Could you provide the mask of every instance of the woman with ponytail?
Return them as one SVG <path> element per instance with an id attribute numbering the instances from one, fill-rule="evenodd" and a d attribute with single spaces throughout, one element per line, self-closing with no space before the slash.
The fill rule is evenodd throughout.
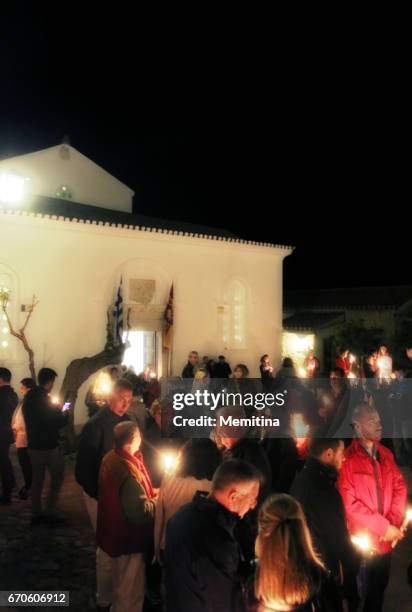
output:
<path id="1" fill-rule="evenodd" d="M 263 504 L 259 513 L 258 536 L 256 542 L 256 553 L 258 560 L 255 582 L 255 602 L 248 606 L 248 612 L 324 612 L 339 612 L 343 610 L 340 597 L 322 562 L 314 549 L 303 511 L 298 501 L 285 493 L 270 496 Z"/>

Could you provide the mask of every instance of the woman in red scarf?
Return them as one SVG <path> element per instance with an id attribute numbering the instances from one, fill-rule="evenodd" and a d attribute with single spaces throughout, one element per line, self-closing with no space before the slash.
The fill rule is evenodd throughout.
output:
<path id="1" fill-rule="evenodd" d="M 102 462 L 99 475 L 99 494 L 96 538 L 99 547 L 111 557 L 112 564 L 113 590 L 112 612 L 138 612 L 143 609 L 145 576 L 145 557 L 153 548 L 154 513 L 155 509 L 155 494 L 140 451 L 141 436 L 138 426 L 130 421 L 118 423 L 114 429 L 114 449 L 105 455 Z"/>

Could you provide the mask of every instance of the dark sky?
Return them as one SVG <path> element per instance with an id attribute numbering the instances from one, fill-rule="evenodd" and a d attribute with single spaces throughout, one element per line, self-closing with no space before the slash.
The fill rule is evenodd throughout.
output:
<path id="1" fill-rule="evenodd" d="M 205 74 L 195 62 L 177 74 L 176 65 L 164 55 L 160 64 L 153 58 L 123 55 L 115 41 L 91 40 L 79 55 L 78 41 L 49 31 L 46 21 L 39 20 L 35 31 L 32 23 L 19 24 L 23 34 L 16 43 L 13 33 L 3 33 L 1 45 L 2 71 L 0 105 L 0 158 L 57 145 L 65 134 L 70 135 L 71 144 L 135 190 L 135 212 L 227 228 L 242 237 L 262 241 L 286 243 L 296 246 L 296 252 L 285 261 L 285 286 L 291 288 L 410 284 L 409 229 L 405 211 L 410 199 L 406 175 L 403 93 L 394 85 L 389 96 L 383 82 L 370 84 L 361 76 L 318 72 L 304 61 L 281 73 L 269 66 L 246 68 L 239 57 L 234 56 L 208 66 Z"/>

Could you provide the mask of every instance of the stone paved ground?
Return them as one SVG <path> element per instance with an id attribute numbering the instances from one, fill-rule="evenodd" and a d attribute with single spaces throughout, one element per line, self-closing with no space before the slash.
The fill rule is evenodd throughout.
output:
<path id="1" fill-rule="evenodd" d="M 95 578 L 95 555 L 94 536 L 83 505 L 80 490 L 73 478 L 73 459 L 67 458 L 66 477 L 60 500 L 60 508 L 69 520 L 64 528 L 30 527 L 30 503 L 16 500 L 11 507 L 0 507 L 0 590 L 70 590 L 71 605 L 69 609 L 80 612 L 95 611 L 94 600 Z M 412 591 L 408 586 L 406 580 L 406 568 L 412 557 L 412 527 L 407 537 L 395 550 L 390 584 L 387 592 L 385 612 L 412 612 Z M 409 491 L 412 491 L 412 476 L 410 471 L 404 472 L 408 480 Z M 42 610 L 53 610 L 62 609 L 47 607 Z M 21 478 L 17 467 L 16 478 Z M 0 608 L 11 611 L 18 608 Z"/>
<path id="2" fill-rule="evenodd" d="M 73 478 L 73 460 L 67 459 L 66 478 L 62 491 L 60 502 L 60 508 L 68 520 L 66 526 L 57 528 L 40 527 L 32 528 L 30 524 L 31 514 L 29 502 L 16 500 L 12 506 L 0 507 L 0 585 L 2 590 L 20 589 L 29 590 L 70 590 L 71 610 L 86 611 L 94 609 L 95 557 L 94 535 L 89 523 L 82 501 L 79 489 Z M 16 478 L 19 474 L 19 470 L 15 469 Z M 42 608 L 46 610 L 60 608 Z"/>

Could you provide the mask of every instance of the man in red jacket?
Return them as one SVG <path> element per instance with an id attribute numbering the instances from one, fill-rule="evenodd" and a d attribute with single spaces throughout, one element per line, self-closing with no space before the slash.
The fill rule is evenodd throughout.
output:
<path id="1" fill-rule="evenodd" d="M 400 528 L 405 516 L 407 493 L 406 484 L 390 450 L 380 444 L 382 429 L 379 415 L 375 409 L 366 403 L 358 404 L 354 411 L 352 420 L 356 436 L 347 450 L 338 485 L 345 507 L 349 531 L 352 536 L 367 535 L 375 554 L 366 560 L 364 573 L 361 577 L 363 595 L 365 596 L 363 612 L 380 612 L 383 606 L 384 592 L 388 583 L 390 572 L 391 552 L 398 541 L 405 536 Z"/>

